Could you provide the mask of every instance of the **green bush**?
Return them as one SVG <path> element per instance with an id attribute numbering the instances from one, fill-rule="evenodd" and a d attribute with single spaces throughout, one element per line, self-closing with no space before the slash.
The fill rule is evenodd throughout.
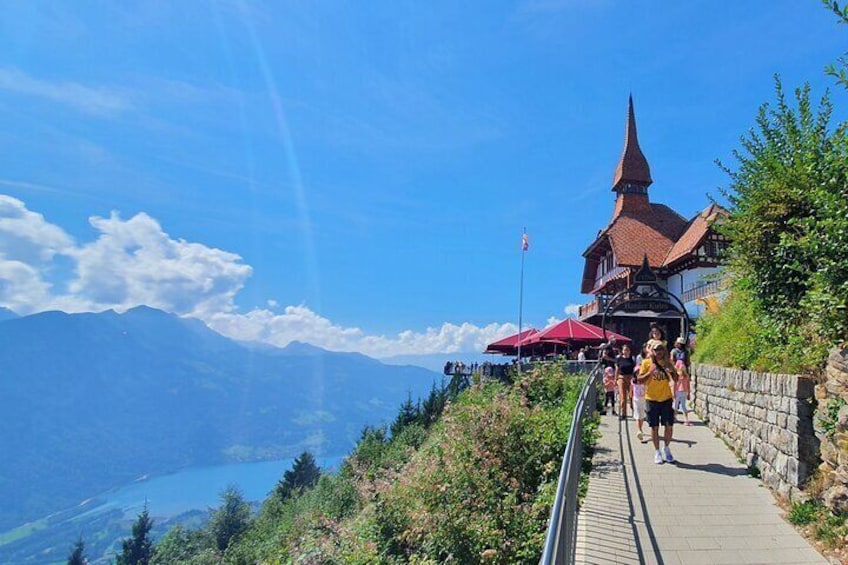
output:
<path id="1" fill-rule="evenodd" d="M 485 551 L 488 563 L 538 563 L 572 413 L 584 377 L 565 377 L 557 366 L 526 371 L 512 387 L 491 383 L 470 389 L 446 402 L 440 420 L 426 422 L 407 417 L 390 437 L 385 428 L 368 428 L 338 474 L 322 476 L 316 488 L 284 502 L 273 496 L 266 502 L 250 530 L 225 552 L 226 563 L 284 562 L 288 563 L 435 564 L 450 559 L 462 563 L 478 563 Z M 586 438 L 593 435 L 590 425 Z"/>
<path id="2" fill-rule="evenodd" d="M 464 563 L 479 562 L 484 551 L 492 563 L 536 563 L 541 551 L 549 509 L 555 489 L 559 464 L 569 433 L 570 420 L 583 379 L 579 377 L 564 377 L 556 366 L 527 371 L 511 389 L 496 384 L 465 392 L 446 412 L 441 422 L 411 460 L 396 483 L 382 495 L 374 516 L 382 531 L 381 546 L 387 554 L 404 561 L 443 562 L 450 559 Z"/>
<path id="3" fill-rule="evenodd" d="M 760 316 L 752 299 L 746 291 L 740 288 L 731 292 L 725 299 L 719 312 L 705 315 L 699 319 L 697 329 L 697 343 L 693 357 L 696 362 L 713 363 L 753 369 L 764 369 L 772 363 L 767 357 L 770 352 L 764 329 L 756 323 Z"/>
<path id="4" fill-rule="evenodd" d="M 749 368 L 782 372 L 817 372 L 822 369 L 829 348 L 848 337 L 848 215 L 848 143 L 845 126 L 830 127 L 832 105 L 825 94 L 817 109 L 812 106 L 809 86 L 795 90 L 795 108 L 788 103 L 780 82 L 776 79 L 776 105 L 763 104 L 756 119 L 757 127 L 741 140 L 742 150 L 733 153 L 738 163 L 736 170 L 725 169 L 731 177 L 731 186 L 725 193 L 731 204 L 730 217 L 717 228 L 732 239 L 727 256 L 732 274 L 731 295 L 717 314 L 707 316 L 698 324 L 698 360 Z"/>

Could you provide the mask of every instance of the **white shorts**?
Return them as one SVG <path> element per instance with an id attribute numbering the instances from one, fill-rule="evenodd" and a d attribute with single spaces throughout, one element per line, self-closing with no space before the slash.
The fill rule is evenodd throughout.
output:
<path id="1" fill-rule="evenodd" d="M 645 398 L 639 398 L 633 397 L 633 413 L 637 419 L 646 420 L 646 402 Z"/>
<path id="2" fill-rule="evenodd" d="M 678 391 L 674 393 L 674 399 L 673 406 L 675 410 L 678 410 L 685 414 L 688 412 L 687 401 L 687 393 L 683 391 Z"/>

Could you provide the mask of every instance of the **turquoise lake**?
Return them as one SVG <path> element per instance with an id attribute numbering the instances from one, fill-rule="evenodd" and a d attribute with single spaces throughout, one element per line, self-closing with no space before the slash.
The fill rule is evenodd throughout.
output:
<path id="1" fill-rule="evenodd" d="M 231 464 L 205 467 L 191 468 L 174 474 L 147 478 L 97 496 L 96 501 L 102 503 L 88 510 L 87 514 L 115 508 L 122 509 L 127 517 L 135 517 L 147 502 L 151 517 L 169 518 L 191 510 L 205 510 L 219 505 L 219 493 L 232 483 L 241 489 L 247 501 L 263 501 L 293 463 L 293 458 L 273 461 Z M 323 471 L 331 472 L 338 469 L 342 461 L 342 457 L 317 458 L 317 462 Z"/>

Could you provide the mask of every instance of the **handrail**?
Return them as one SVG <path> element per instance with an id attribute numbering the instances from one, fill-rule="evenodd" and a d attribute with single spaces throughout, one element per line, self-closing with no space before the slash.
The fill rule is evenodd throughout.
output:
<path id="1" fill-rule="evenodd" d="M 561 565 L 574 563 L 577 530 L 578 498 L 583 452 L 583 431 L 585 420 L 597 410 L 597 398 L 598 386 L 602 372 L 602 366 L 597 362 L 583 385 L 573 413 L 569 437 L 564 453 L 554 502 L 552 506 L 543 553 L 539 565 Z"/>
<path id="2" fill-rule="evenodd" d="M 683 292 L 681 296 L 681 299 L 684 303 L 716 294 L 724 290 L 725 279 L 723 277 L 722 279 L 709 281 L 705 283 L 701 284 Z"/>

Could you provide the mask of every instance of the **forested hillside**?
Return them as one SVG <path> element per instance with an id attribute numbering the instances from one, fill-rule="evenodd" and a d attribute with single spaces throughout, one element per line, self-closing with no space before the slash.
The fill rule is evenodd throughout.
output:
<path id="1" fill-rule="evenodd" d="M 450 388 L 433 390 L 424 403 L 404 403 L 390 428 L 367 428 L 338 474 L 322 474 L 314 488 L 290 488 L 295 474 L 284 477 L 278 490 L 265 501 L 257 517 L 245 521 L 244 526 L 223 548 L 215 543 L 215 524 L 200 530 L 173 529 L 155 548 L 153 563 L 276 563 L 431 564 L 447 562 L 517 564 L 538 562 L 572 414 L 583 377 L 564 377 L 558 367 L 553 366 L 525 373 L 512 387 L 494 382 L 472 387 L 457 395 Z"/>

